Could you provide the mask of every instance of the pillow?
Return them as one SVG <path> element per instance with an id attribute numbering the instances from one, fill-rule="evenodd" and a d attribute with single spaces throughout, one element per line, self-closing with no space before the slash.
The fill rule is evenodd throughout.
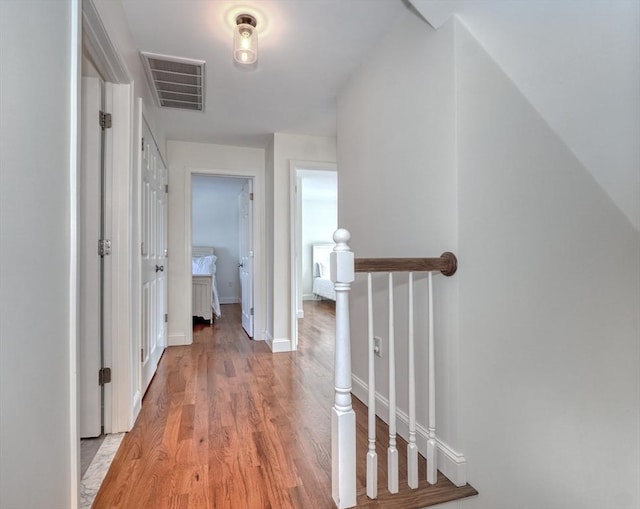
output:
<path id="1" fill-rule="evenodd" d="M 197 275 L 206 275 L 215 274 L 216 267 L 215 263 L 217 258 L 215 255 L 200 257 L 192 257 L 192 274 Z"/>
<path id="2" fill-rule="evenodd" d="M 328 265 L 322 262 L 318 262 L 318 277 L 322 278 L 323 279 L 329 279 L 330 277 L 330 269 Z"/>

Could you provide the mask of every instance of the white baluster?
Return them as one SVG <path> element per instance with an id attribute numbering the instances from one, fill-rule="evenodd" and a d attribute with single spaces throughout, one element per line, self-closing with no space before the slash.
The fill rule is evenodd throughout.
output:
<path id="1" fill-rule="evenodd" d="M 366 491 L 369 498 L 373 499 L 377 498 L 377 464 L 376 441 L 376 423 L 375 400 L 375 363 L 373 318 L 372 273 L 368 273 L 368 336 L 369 354 L 368 359 L 369 363 L 368 382 L 368 437 L 367 470 Z"/>
<path id="2" fill-rule="evenodd" d="M 399 489 L 398 458 L 398 452 L 396 446 L 396 397 L 395 350 L 394 327 L 394 310 L 393 287 L 393 275 L 389 272 L 389 375 L 389 436 L 388 459 L 388 489 L 390 493 L 398 493 Z"/>
<path id="3" fill-rule="evenodd" d="M 351 392 L 352 375 L 351 370 L 349 303 L 349 293 L 351 284 L 354 280 L 354 256 L 347 243 L 350 239 L 349 231 L 339 228 L 332 236 L 336 244 L 330 258 L 331 264 L 331 276 L 336 292 L 335 379 L 335 401 L 332 411 L 332 497 L 338 509 L 350 508 L 356 506 L 356 427 L 355 414 L 352 407 Z"/>
<path id="4" fill-rule="evenodd" d="M 408 356 L 409 398 L 409 437 L 407 449 L 408 486 L 413 489 L 418 488 L 418 448 L 416 442 L 415 377 L 414 331 L 414 307 L 413 284 L 413 273 L 409 271 L 409 276 L 408 287 L 409 291 L 408 326 Z"/>
<path id="5" fill-rule="evenodd" d="M 431 484 L 437 483 L 437 457 L 436 434 L 435 368 L 434 322 L 433 311 L 433 285 L 432 272 L 428 272 L 428 279 L 428 344 L 429 366 L 429 405 L 428 428 L 427 455 L 426 459 L 427 463 L 427 481 Z"/>

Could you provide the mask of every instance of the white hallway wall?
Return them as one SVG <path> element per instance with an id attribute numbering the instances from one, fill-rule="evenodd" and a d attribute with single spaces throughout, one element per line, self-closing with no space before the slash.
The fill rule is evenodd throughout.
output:
<path id="1" fill-rule="evenodd" d="M 640 405 L 640 321 L 640 237 L 624 214 L 475 39 L 462 26 L 449 23 L 436 32 L 409 13 L 378 46 L 341 94 L 338 101 L 339 213 L 341 225 L 352 230 L 354 251 L 361 256 L 436 255 L 446 248 L 457 252 L 460 262 L 459 274 L 450 279 L 436 278 L 436 321 L 439 394 L 439 428 L 441 436 L 468 459 L 468 480 L 478 488 L 481 495 L 452 505 L 473 508 L 636 508 L 640 502 Z M 363 379 L 366 371 L 360 360 L 364 337 L 354 325 L 354 373 Z M 354 324 L 360 317 L 364 288 L 357 283 L 352 291 Z M 406 46 L 414 48 L 414 60 L 403 57 Z M 386 392 L 385 369 L 382 365 L 380 390 Z M 384 330 L 386 319 L 378 317 L 376 326 Z M 635 186 L 631 176 L 625 184 Z"/>
<path id="2" fill-rule="evenodd" d="M 268 294 L 273 303 L 273 309 L 269 310 L 267 323 L 272 325 L 265 333 L 285 350 L 290 348 L 291 333 L 290 329 L 291 321 L 290 288 L 291 284 L 290 269 L 290 160 L 336 163 L 336 139 L 332 137 L 324 137 L 275 133 L 266 151 L 269 156 L 273 153 L 272 159 L 266 161 L 268 187 L 270 194 L 266 214 L 268 243 L 272 243 L 269 247 L 269 267 L 273 274 L 269 276 L 270 285 L 267 289 Z"/>
<path id="3" fill-rule="evenodd" d="M 240 178 L 218 177 L 195 175 L 192 180 L 192 246 L 215 246 L 217 272 L 216 276 L 221 304 L 240 303 L 240 286 L 238 269 L 239 257 L 239 219 L 238 198 L 245 180 Z"/>
<path id="4" fill-rule="evenodd" d="M 351 247 L 359 257 L 413 257 L 438 256 L 443 251 L 458 251 L 456 177 L 454 158 L 454 110 L 453 27 L 445 27 L 437 32 L 427 29 L 425 22 L 408 12 L 390 31 L 353 76 L 338 98 L 338 209 L 339 225 L 352 233 Z M 440 437 L 451 445 L 456 445 L 455 415 L 453 408 L 457 391 L 457 296 L 459 279 L 437 276 L 435 280 L 437 300 L 435 327 L 438 357 L 437 384 L 440 392 L 451 397 L 439 399 L 437 407 Z M 366 305 L 366 278 L 358 277 L 352 291 L 352 361 L 354 374 L 361 380 L 367 380 L 366 325 Z M 376 386 L 381 394 L 388 394 L 388 337 L 386 275 L 374 278 L 375 333 L 383 339 L 383 358 L 376 358 Z M 407 290 L 406 276 L 396 276 L 397 338 L 406 337 L 406 320 L 403 316 Z M 416 344 L 417 358 L 426 360 L 417 369 L 417 387 L 427 387 L 428 377 L 424 336 Z M 416 280 L 416 309 L 426 309 L 425 277 Z M 407 409 L 407 383 L 400 377 L 397 392 L 399 408 Z M 407 355 L 405 344 L 398 340 L 398 373 L 408 373 L 402 364 Z M 416 330 L 426 330 L 425 312 L 416 312 Z M 418 422 L 426 423 L 426 405 L 418 405 Z"/>
<path id="5" fill-rule="evenodd" d="M 471 477 L 488 487 L 486 495 L 470 507 L 512 507 L 519 499 L 521 507 L 594 508 L 635 508 L 640 504 L 640 341 L 640 236 L 620 209 L 507 76 L 460 23 L 456 31 L 458 122 L 458 160 L 461 275 L 460 310 L 461 363 L 460 428 L 461 445 L 469 457 Z M 605 493 L 589 480 L 608 485 Z"/>
<path id="6" fill-rule="evenodd" d="M 192 340 L 191 310 L 187 307 L 191 290 L 191 272 L 190 263 L 187 257 L 188 244 L 186 230 L 187 216 L 192 210 L 187 205 L 187 195 L 190 191 L 189 184 L 191 170 L 201 174 L 210 171 L 215 171 L 225 175 L 247 176 L 249 173 L 255 175 L 254 186 L 254 226 L 261 240 L 255 248 L 256 268 L 254 286 L 256 339 L 262 339 L 265 321 L 266 297 L 264 293 L 265 268 L 263 255 L 264 235 L 264 176 L 265 150 L 259 149 L 176 141 L 169 140 L 167 144 L 167 154 L 169 169 L 169 216 L 168 247 L 169 285 L 168 289 L 169 307 L 169 345 L 190 344 Z"/>
<path id="7" fill-rule="evenodd" d="M 77 118 L 71 114 L 73 92 L 76 88 L 80 62 L 79 47 L 72 44 L 72 34 L 79 36 L 80 13 L 78 3 L 42 1 L 0 3 L 0 180 L 0 508 L 48 507 L 58 509 L 69 508 L 76 499 L 78 477 L 77 460 L 70 453 L 77 431 L 73 417 L 75 380 L 75 287 L 71 278 L 76 267 L 70 262 L 75 231 L 72 227 L 73 207 L 77 202 L 72 155 L 76 145 Z M 72 65 L 75 61 L 77 75 L 72 77 Z"/>

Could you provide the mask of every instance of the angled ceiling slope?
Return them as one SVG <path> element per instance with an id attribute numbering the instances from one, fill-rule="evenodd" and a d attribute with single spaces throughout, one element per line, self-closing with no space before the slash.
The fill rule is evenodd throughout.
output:
<path id="1" fill-rule="evenodd" d="M 636 229 L 640 229 L 640 96 L 640 4 L 637 0 L 618 0 L 614 2 L 577 2 L 570 0 L 543 0 L 512 2 L 501 0 L 409 0 L 425 20 L 436 29 L 443 25 L 452 15 L 456 15 L 585 167 Z"/>

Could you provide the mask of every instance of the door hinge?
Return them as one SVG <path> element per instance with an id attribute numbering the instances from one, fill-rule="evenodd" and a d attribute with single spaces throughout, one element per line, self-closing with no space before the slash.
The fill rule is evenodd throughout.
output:
<path id="1" fill-rule="evenodd" d="M 144 360 L 144 349 L 141 349 L 141 362 L 145 361 Z"/>
<path id="2" fill-rule="evenodd" d="M 254 193 L 252 192 L 250 193 L 249 194 L 249 200 L 253 201 L 254 199 Z"/>
<path id="3" fill-rule="evenodd" d="M 110 113 L 106 113 L 100 110 L 99 115 L 99 122 L 100 126 L 103 130 L 112 127 L 112 116 Z"/>
<path id="4" fill-rule="evenodd" d="M 98 242 L 98 252 L 99 256 L 103 256 L 110 255 L 111 253 L 111 241 L 107 239 L 100 239 Z"/>
<path id="5" fill-rule="evenodd" d="M 99 369 L 99 374 L 98 372 L 99 385 L 102 386 L 111 382 L 111 368 L 104 367 L 106 368 L 104 368 Z"/>
<path id="6" fill-rule="evenodd" d="M 169 188 L 168 184 L 165 184 L 165 193 L 168 193 Z"/>
<path id="7" fill-rule="evenodd" d="M 144 137 L 142 137 L 141 140 L 141 150 L 144 151 Z"/>
<path id="8" fill-rule="evenodd" d="M 252 308 L 254 307 L 250 308 L 250 316 L 253 316 L 254 314 L 254 308 Z"/>
<path id="9" fill-rule="evenodd" d="M 168 315 L 169 314 L 165 313 L 164 318 L 165 323 L 168 323 Z"/>

